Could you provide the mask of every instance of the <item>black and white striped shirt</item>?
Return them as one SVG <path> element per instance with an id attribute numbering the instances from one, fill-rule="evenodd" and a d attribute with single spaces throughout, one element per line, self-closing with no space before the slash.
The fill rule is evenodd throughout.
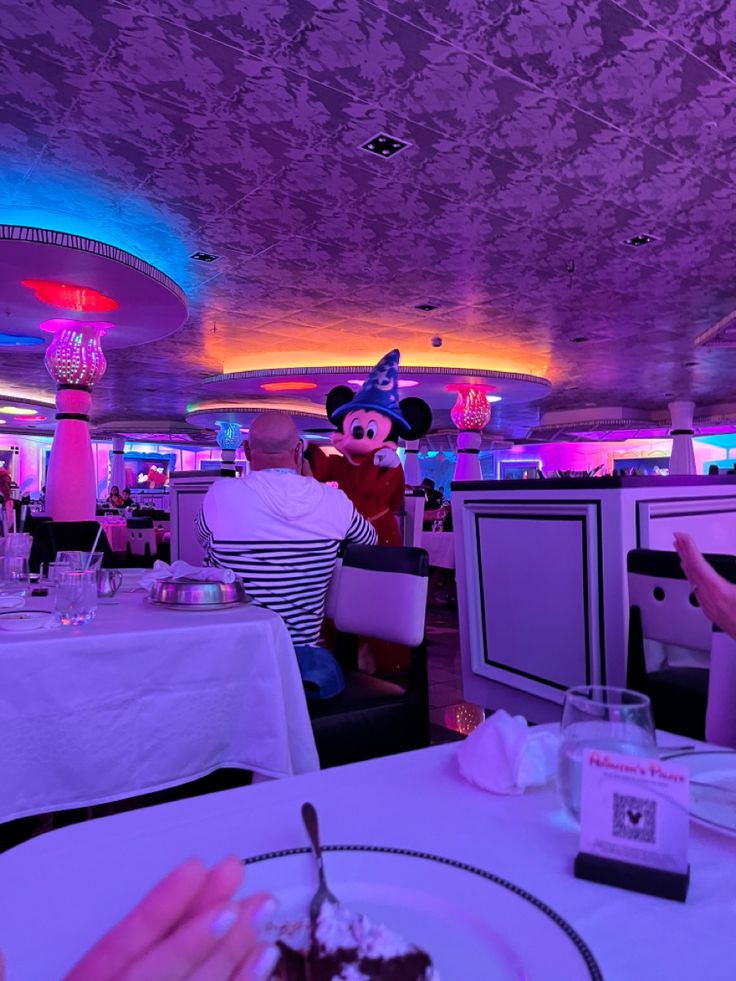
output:
<path id="1" fill-rule="evenodd" d="M 285 622 L 295 645 L 314 644 L 319 638 L 326 596 L 340 545 L 344 540 L 368 545 L 376 542 L 375 530 L 357 511 L 342 491 L 290 471 L 265 470 L 252 473 L 243 479 L 224 478 L 216 481 L 209 489 L 197 519 L 197 535 L 207 554 L 209 564 L 233 569 L 254 602 L 279 614 Z"/>

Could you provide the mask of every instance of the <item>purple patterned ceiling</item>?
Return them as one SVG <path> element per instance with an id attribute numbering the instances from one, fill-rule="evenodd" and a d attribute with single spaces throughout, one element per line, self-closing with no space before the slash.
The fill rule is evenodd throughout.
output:
<path id="1" fill-rule="evenodd" d="M 713 0 L 446 0 L 127 0 L 0 0 L 0 217 L 39 207 L 63 224 L 82 220 L 87 233 L 137 251 L 182 282 L 191 297 L 189 321 L 177 334 L 149 348 L 116 352 L 95 397 L 99 419 L 183 417 L 187 404 L 206 395 L 203 377 L 225 369 L 334 362 L 337 354 L 366 363 L 396 343 L 413 363 L 483 366 L 542 374 L 555 383 L 550 408 L 590 403 L 658 407 L 676 395 L 711 403 L 736 398 L 736 351 L 693 347 L 693 339 L 736 307 L 736 4 Z M 11 353 L 0 362 L 0 383 L 38 395 L 49 387 L 39 354 Z M 358 146 L 382 130 L 411 144 L 390 160 L 367 153 Z M 209 266 L 185 259 L 198 248 L 221 256 Z M 637 249 L 621 242 L 644 232 L 655 242 Z M 440 304 L 428 314 L 414 308 L 427 300 Z"/>

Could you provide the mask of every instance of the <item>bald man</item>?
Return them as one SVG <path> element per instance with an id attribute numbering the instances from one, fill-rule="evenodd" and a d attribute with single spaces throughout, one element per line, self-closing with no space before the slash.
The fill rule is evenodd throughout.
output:
<path id="1" fill-rule="evenodd" d="M 326 594 L 341 543 L 376 544 L 376 532 L 342 491 L 303 475 L 303 442 L 290 415 L 271 411 L 255 416 L 244 449 L 250 465 L 250 474 L 242 480 L 227 478 L 216 480 L 210 487 L 197 520 L 197 535 L 207 554 L 209 564 L 232 569 L 242 581 L 253 602 L 281 615 L 293 640 L 308 692 L 329 698 L 341 690 L 342 678 L 334 661 L 335 674 L 315 647 L 320 637 Z"/>

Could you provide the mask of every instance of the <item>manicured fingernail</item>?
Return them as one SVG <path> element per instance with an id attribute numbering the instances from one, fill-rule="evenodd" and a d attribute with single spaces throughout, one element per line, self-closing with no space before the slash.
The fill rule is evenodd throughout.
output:
<path id="1" fill-rule="evenodd" d="M 273 898 L 268 898 L 263 902 L 253 914 L 251 920 L 252 926 L 256 929 L 260 929 L 268 924 L 271 920 L 277 908 L 277 901 Z"/>
<path id="2" fill-rule="evenodd" d="M 223 936 L 229 931 L 236 921 L 238 915 L 237 910 L 229 907 L 219 913 L 212 922 L 210 927 L 211 932 L 217 936 Z"/>
<path id="3" fill-rule="evenodd" d="M 252 975 L 253 981 L 268 981 L 272 974 L 281 956 L 278 947 L 271 945 L 264 948 L 259 954 L 251 966 Z"/>

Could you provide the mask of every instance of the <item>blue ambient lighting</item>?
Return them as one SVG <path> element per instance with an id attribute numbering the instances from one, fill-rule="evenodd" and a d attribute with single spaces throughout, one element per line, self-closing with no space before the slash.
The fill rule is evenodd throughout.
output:
<path id="1" fill-rule="evenodd" d="M 189 232 L 184 218 L 166 213 L 163 208 L 153 206 L 145 199 L 131 195 L 117 186 L 104 184 L 79 173 L 58 173 L 36 167 L 30 180 L 25 180 L 9 166 L 0 166 L 0 224 L 5 224 L 48 229 L 104 242 L 139 257 L 171 277 L 188 295 L 195 284 L 190 258 L 191 242 L 186 242 Z"/>
<path id="2" fill-rule="evenodd" d="M 44 345 L 44 338 L 31 335 L 16 335 L 0 333 L 0 346 L 11 346 L 28 347 Z"/>

